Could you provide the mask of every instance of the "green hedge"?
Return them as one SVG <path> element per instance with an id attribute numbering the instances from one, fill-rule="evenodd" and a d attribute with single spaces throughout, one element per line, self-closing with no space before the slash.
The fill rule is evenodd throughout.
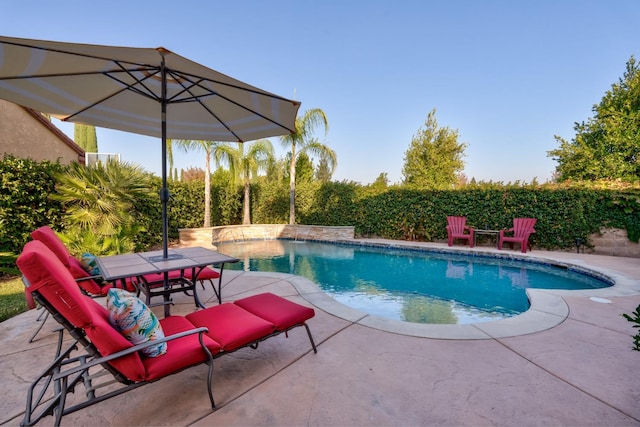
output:
<path id="1" fill-rule="evenodd" d="M 358 236 L 429 241 L 446 239 L 446 215 L 465 215 L 470 225 L 480 228 L 500 229 L 511 227 L 513 217 L 536 217 L 538 221 L 531 243 L 540 248 L 553 249 L 573 247 L 576 238 L 585 239 L 605 226 L 626 229 L 631 240 L 637 242 L 640 237 L 640 188 L 617 185 L 572 184 L 519 187 L 494 185 L 478 185 L 450 191 L 419 191 L 396 187 L 378 190 L 352 182 L 311 183 L 297 185 L 297 222 L 301 224 L 334 225 L 353 225 Z M 34 228 L 47 224 L 58 230 L 63 213 L 60 204 L 47 197 L 56 190 L 52 175 L 64 167 L 56 163 L 38 162 L 6 156 L 0 163 L 0 252 L 19 253 Z M 203 225 L 204 182 L 170 182 L 169 222 L 171 239 L 178 239 L 178 229 L 199 227 Z M 287 223 L 289 215 L 289 188 L 286 182 L 261 180 L 251 187 L 253 223 Z M 211 191 L 211 225 L 241 224 L 242 219 L 242 187 L 214 181 Z M 161 212 L 159 196 L 139 203 L 135 206 L 137 218 L 144 222 L 146 232 L 136 236 L 136 246 L 141 249 L 159 246 L 161 242 Z M 161 183 L 159 177 L 154 183 L 153 192 L 158 195 Z"/>
<path id="2" fill-rule="evenodd" d="M 637 188 L 617 189 L 566 188 L 559 186 L 543 186 L 532 188 L 474 188 L 446 191 L 419 191 L 393 187 L 380 194 L 365 194 L 364 189 L 352 184 L 330 183 L 322 186 L 315 194 L 315 202 L 309 211 L 299 216 L 302 223 L 325 225 L 353 225 L 358 235 L 398 239 L 432 241 L 446 238 L 446 215 L 465 215 L 468 223 L 477 228 L 501 229 L 510 227 L 514 217 L 537 217 L 536 233 L 532 238 L 533 244 L 541 248 L 552 249 L 569 248 L 573 246 L 576 238 L 586 239 L 590 234 L 597 232 L 603 227 L 625 228 L 631 241 L 637 242 L 640 237 L 640 192 Z"/>
<path id="3" fill-rule="evenodd" d="M 55 182 L 52 176 L 63 168 L 60 164 L 48 162 L 36 162 L 32 160 L 17 158 L 6 154 L 0 164 L 0 251 L 19 253 L 26 241 L 30 239 L 31 231 L 45 224 L 59 227 L 62 215 L 62 209 L 60 204 L 49 199 L 49 195 L 55 191 Z"/>

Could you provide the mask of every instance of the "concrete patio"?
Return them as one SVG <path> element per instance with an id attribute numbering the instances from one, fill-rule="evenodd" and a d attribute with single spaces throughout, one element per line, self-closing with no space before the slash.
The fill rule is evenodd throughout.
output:
<path id="1" fill-rule="evenodd" d="M 522 315 L 507 320 L 469 325 L 420 325 L 375 318 L 336 303 L 306 279 L 288 274 L 224 271 L 223 299 L 230 301 L 266 290 L 315 308 L 316 316 L 308 322 L 319 350 L 314 355 L 303 327 L 262 342 L 256 350 L 246 348 L 215 360 L 213 392 L 219 409 L 212 413 L 206 393 L 206 365 L 201 365 L 64 417 L 61 425 L 106 426 L 153 425 L 182 426 L 420 426 L 485 425 L 518 426 L 556 425 L 567 426 L 640 426 L 640 352 L 632 351 L 632 337 L 636 332 L 620 314 L 632 312 L 640 303 L 640 259 L 535 250 L 525 256 L 560 261 L 587 267 L 616 279 L 615 287 L 590 291 L 530 291 L 531 309 Z M 27 388 L 42 366 L 50 361 L 55 351 L 55 322 L 50 319 L 33 343 L 27 343 L 39 311 L 32 310 L 0 324 L 0 379 L 5 393 L 0 403 L 0 424 L 17 426 L 23 416 Z M 188 313 L 194 309 L 192 297 L 179 296 L 172 313 Z M 208 306 L 216 303 L 210 286 L 198 293 Z M 53 425 L 53 417 L 45 417 L 38 425 Z M 441 244 L 422 244 L 431 248 L 447 248 Z M 491 253 L 494 249 L 483 247 L 472 250 Z"/>

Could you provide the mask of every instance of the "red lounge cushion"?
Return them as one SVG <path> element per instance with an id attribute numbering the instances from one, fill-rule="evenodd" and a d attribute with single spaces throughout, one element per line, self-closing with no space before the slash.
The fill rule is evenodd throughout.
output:
<path id="1" fill-rule="evenodd" d="M 42 242 L 35 240 L 27 243 L 17 261 L 18 266 L 31 285 L 27 288 L 30 292 L 38 291 L 48 301 L 52 304 L 59 313 L 75 326 L 82 328 L 91 323 L 91 316 L 86 306 L 86 300 L 69 271 L 59 260 Z"/>
<path id="2" fill-rule="evenodd" d="M 32 238 L 45 244 L 67 268 L 69 266 L 69 259 L 70 255 L 65 245 L 51 228 L 47 226 L 42 226 L 31 233 Z"/>
<path id="3" fill-rule="evenodd" d="M 131 347 L 134 345 L 112 326 L 109 320 L 109 312 L 94 300 L 87 296 L 81 296 L 89 301 L 87 303 L 88 308 L 92 315 L 92 322 L 84 328 L 89 339 L 99 351 L 102 356 L 106 356 Z M 109 362 L 112 366 L 129 379 L 137 382 L 145 379 L 146 375 L 141 356 L 136 352 L 122 357 Z"/>
<path id="4" fill-rule="evenodd" d="M 197 311 L 186 316 L 187 319 L 196 326 L 203 326 L 209 329 L 208 335 L 220 344 L 225 351 L 232 351 L 271 334 L 275 329 L 274 325 L 270 322 L 252 314 L 245 310 L 231 303 L 224 303 L 224 304 Z"/>
<path id="5" fill-rule="evenodd" d="M 278 331 L 285 330 L 293 326 L 303 323 L 315 315 L 314 309 L 295 303 L 271 293 L 264 293 L 238 300 L 233 303 L 252 313 L 260 317 L 273 323 Z"/>
<path id="6" fill-rule="evenodd" d="M 163 285 L 164 277 L 164 273 L 152 273 L 144 276 L 144 278 L 148 283 L 150 288 L 154 288 Z M 216 271 L 206 266 L 199 275 L 198 273 L 197 279 L 198 281 L 203 280 L 210 280 L 215 279 L 220 277 L 220 274 Z M 175 280 L 184 277 L 191 280 L 193 276 L 192 273 L 192 269 L 185 269 L 183 273 L 181 270 L 173 270 L 169 272 L 169 280 Z"/>
<path id="7" fill-rule="evenodd" d="M 143 277 L 146 282 L 147 286 L 152 289 L 164 286 L 164 273 L 151 273 L 143 276 Z M 179 279 L 183 277 L 181 270 L 173 270 L 168 272 L 169 281 L 173 281 Z M 131 282 L 128 278 L 127 282 L 127 286 L 132 286 Z M 134 279 L 139 282 L 139 279 Z M 186 277 L 186 274 L 183 276 Z"/>
<path id="8" fill-rule="evenodd" d="M 143 358 L 142 360 L 146 369 L 146 380 L 150 381 L 167 375 L 185 368 L 191 366 L 204 362 L 208 358 L 199 343 L 199 334 L 194 334 L 183 338 L 172 340 L 167 342 L 168 346 L 167 353 L 161 356 L 150 358 Z M 159 320 L 166 336 L 194 329 L 194 325 L 182 316 L 170 316 Z M 221 351 L 222 347 L 212 339 L 205 335 L 203 339 L 205 345 L 211 352 L 214 356 Z"/>

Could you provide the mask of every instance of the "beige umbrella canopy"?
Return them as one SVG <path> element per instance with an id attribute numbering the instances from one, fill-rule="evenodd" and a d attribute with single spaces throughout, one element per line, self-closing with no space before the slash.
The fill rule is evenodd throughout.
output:
<path id="1" fill-rule="evenodd" d="M 244 83 L 173 53 L 163 48 L 136 48 L 81 44 L 13 38 L 0 36 L 0 98 L 46 113 L 65 121 L 76 122 L 161 138 L 162 146 L 162 171 L 163 245 L 166 258 L 168 241 L 166 205 L 169 198 L 166 182 L 166 142 L 167 138 L 215 141 L 247 141 L 292 133 L 295 129 L 295 120 L 300 104 Z"/>

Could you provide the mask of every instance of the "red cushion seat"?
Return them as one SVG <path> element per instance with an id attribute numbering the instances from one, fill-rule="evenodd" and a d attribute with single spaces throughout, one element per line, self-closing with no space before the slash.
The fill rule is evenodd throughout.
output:
<path id="1" fill-rule="evenodd" d="M 273 333 L 275 329 L 274 324 L 249 312 L 234 304 L 230 303 L 225 303 L 220 305 L 197 311 L 186 316 L 186 319 L 190 321 L 195 327 L 207 327 L 209 330 L 207 334 L 214 340 L 220 344 L 225 351 L 230 352 L 246 345 L 252 342 L 266 337 Z"/>
<path id="2" fill-rule="evenodd" d="M 238 300 L 233 303 L 261 318 L 273 323 L 278 331 L 286 330 L 294 326 L 302 324 L 307 320 L 315 316 L 314 308 L 307 307 L 290 301 L 286 299 L 271 293 L 264 293 Z"/>
<path id="3" fill-rule="evenodd" d="M 188 336 L 167 342 L 168 347 L 166 354 L 156 357 L 142 357 L 142 362 L 145 366 L 146 374 L 145 380 L 149 381 L 166 376 L 172 373 L 180 370 L 206 361 L 207 357 L 200 346 L 198 334 L 188 335 Z M 170 316 L 159 320 L 165 336 L 168 336 L 193 329 L 194 325 L 182 316 Z M 222 350 L 221 345 L 205 335 L 203 337 L 204 343 L 214 357 L 218 353 Z"/>
<path id="4" fill-rule="evenodd" d="M 162 285 L 164 281 L 164 273 L 150 273 L 143 276 L 151 288 Z M 206 266 L 197 276 L 197 281 L 216 279 L 220 277 L 220 273 Z M 187 269 L 183 272 L 180 270 L 173 270 L 169 272 L 169 280 L 177 280 L 184 276 L 186 278 L 190 280 L 193 278 L 192 269 Z"/>

